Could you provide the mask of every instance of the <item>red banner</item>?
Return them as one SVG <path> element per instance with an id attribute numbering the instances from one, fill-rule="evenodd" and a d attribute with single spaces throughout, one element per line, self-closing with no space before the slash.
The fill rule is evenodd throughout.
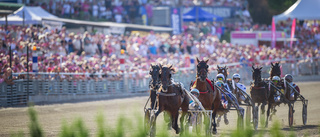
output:
<path id="1" fill-rule="evenodd" d="M 271 46 L 273 48 L 275 48 L 276 44 L 276 28 L 274 20 L 274 18 L 272 18 L 272 33 Z"/>
<path id="2" fill-rule="evenodd" d="M 291 34 L 290 44 L 290 48 L 292 48 L 293 40 L 295 33 L 296 23 L 296 19 L 294 18 L 292 23 Z"/>

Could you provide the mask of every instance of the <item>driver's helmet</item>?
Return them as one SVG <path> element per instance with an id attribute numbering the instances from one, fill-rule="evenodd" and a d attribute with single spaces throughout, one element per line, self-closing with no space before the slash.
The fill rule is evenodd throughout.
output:
<path id="1" fill-rule="evenodd" d="M 290 74 L 286 74 L 285 76 L 285 80 L 289 82 L 289 83 L 292 82 L 293 82 L 293 76 Z"/>
<path id="2" fill-rule="evenodd" d="M 225 79 L 224 75 L 221 73 L 220 73 L 216 76 L 216 80 L 218 81 L 221 80 L 219 81 L 224 81 Z"/>
<path id="3" fill-rule="evenodd" d="M 192 94 L 196 93 L 195 94 L 199 95 L 200 94 L 199 90 L 194 88 L 195 89 L 193 89 L 189 92 Z"/>
<path id="4" fill-rule="evenodd" d="M 279 82 L 280 81 L 280 77 L 278 76 L 273 76 L 272 81 L 275 82 Z"/>
<path id="5" fill-rule="evenodd" d="M 220 80 L 219 80 L 215 83 L 218 87 L 222 88 L 224 86 L 224 82 Z"/>
<path id="6" fill-rule="evenodd" d="M 235 73 L 232 78 L 234 79 L 238 78 L 240 81 L 241 78 L 239 74 L 237 73 Z"/>

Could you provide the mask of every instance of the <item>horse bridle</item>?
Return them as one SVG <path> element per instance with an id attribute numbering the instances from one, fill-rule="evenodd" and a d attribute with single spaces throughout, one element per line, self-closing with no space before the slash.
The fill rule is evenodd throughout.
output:
<path id="1" fill-rule="evenodd" d="M 159 76 L 160 72 L 159 72 L 158 77 L 156 76 L 157 74 L 154 74 L 158 71 L 160 71 L 161 70 L 157 67 L 156 67 L 151 70 L 153 71 L 150 71 L 150 74 L 152 78 L 151 77 L 151 82 L 149 86 L 153 89 L 158 87 L 159 86 L 161 82 Z M 156 77 L 157 77 L 156 81 L 155 81 L 154 77 Z"/>
<path id="2" fill-rule="evenodd" d="M 171 73 L 170 70 L 171 72 L 170 68 L 166 68 L 169 69 L 164 71 L 165 70 L 161 69 L 160 76 L 161 74 L 160 81 L 162 84 L 161 83 L 162 87 L 161 85 L 163 91 L 166 92 L 167 92 L 168 88 L 169 87 L 173 85 L 173 83 L 171 79 L 172 75 L 171 77 Z M 163 86 L 163 82 L 161 82 L 163 72 L 169 73 L 169 80 L 170 81 L 165 81 L 169 83 L 165 86 L 167 86 L 166 89 L 163 88 L 164 84 Z M 168 71 L 170 72 L 165 72 Z M 167 78 L 165 79 L 167 80 Z"/>
<path id="3" fill-rule="evenodd" d="M 201 72 L 203 72 L 205 74 L 209 73 L 208 72 L 208 65 L 203 61 L 201 62 L 197 65 L 197 76 L 200 77 L 201 77 Z M 207 66 L 204 66 L 205 65 Z"/>

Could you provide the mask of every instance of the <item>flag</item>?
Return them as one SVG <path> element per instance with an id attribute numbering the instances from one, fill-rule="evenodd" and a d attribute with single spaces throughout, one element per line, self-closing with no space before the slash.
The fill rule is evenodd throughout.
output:
<path id="1" fill-rule="evenodd" d="M 291 34 L 290 43 L 290 48 L 292 48 L 293 40 L 295 33 L 296 23 L 296 19 L 294 18 L 292 22 Z"/>
<path id="2" fill-rule="evenodd" d="M 274 20 L 274 18 L 272 18 L 272 32 L 271 36 L 272 36 L 271 44 L 272 48 L 275 48 L 276 44 L 276 28 Z"/>

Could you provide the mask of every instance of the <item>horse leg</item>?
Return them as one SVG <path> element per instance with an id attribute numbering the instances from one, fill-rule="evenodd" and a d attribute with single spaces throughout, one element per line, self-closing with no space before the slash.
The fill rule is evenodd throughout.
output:
<path id="1" fill-rule="evenodd" d="M 220 100 L 218 98 L 217 101 L 216 100 L 212 106 L 213 107 L 212 110 L 213 110 L 212 117 L 213 121 L 212 125 L 213 127 L 212 131 L 215 135 L 217 132 L 216 126 L 217 127 L 215 116 L 216 117 L 218 109 L 219 109 L 220 104 Z"/>
<path id="2" fill-rule="evenodd" d="M 270 113 L 270 112 L 272 105 L 271 103 L 268 103 L 268 108 L 267 113 L 266 122 L 265 120 L 266 124 L 265 127 L 268 127 L 268 121 Z"/>
<path id="3" fill-rule="evenodd" d="M 178 126 L 178 120 L 179 112 L 176 112 L 178 113 L 173 113 L 175 114 L 171 115 L 172 119 L 172 128 L 175 129 L 177 135 L 178 134 L 180 133 L 180 130 Z"/>
<path id="4" fill-rule="evenodd" d="M 156 96 L 156 91 L 151 90 L 150 92 L 152 93 L 150 94 L 151 100 L 151 108 L 154 109 L 155 109 L 156 105 L 157 105 L 156 102 L 156 98 L 157 94 Z"/>
<path id="5" fill-rule="evenodd" d="M 213 122 L 212 125 L 213 127 L 212 131 L 215 135 L 217 132 L 216 126 L 217 128 L 216 119 L 215 121 L 216 113 L 218 112 L 213 112 L 212 115 Z"/>
<path id="6" fill-rule="evenodd" d="M 219 115 L 217 119 L 217 127 L 219 127 L 219 124 L 221 120 L 222 115 Z"/>
<path id="7" fill-rule="evenodd" d="M 227 126 L 229 123 L 229 122 L 227 118 L 227 113 L 225 113 L 224 116 L 224 122 Z"/>
<path id="8" fill-rule="evenodd" d="M 262 103 L 261 108 L 261 114 L 264 114 L 265 112 L 265 107 L 266 103 Z"/>

